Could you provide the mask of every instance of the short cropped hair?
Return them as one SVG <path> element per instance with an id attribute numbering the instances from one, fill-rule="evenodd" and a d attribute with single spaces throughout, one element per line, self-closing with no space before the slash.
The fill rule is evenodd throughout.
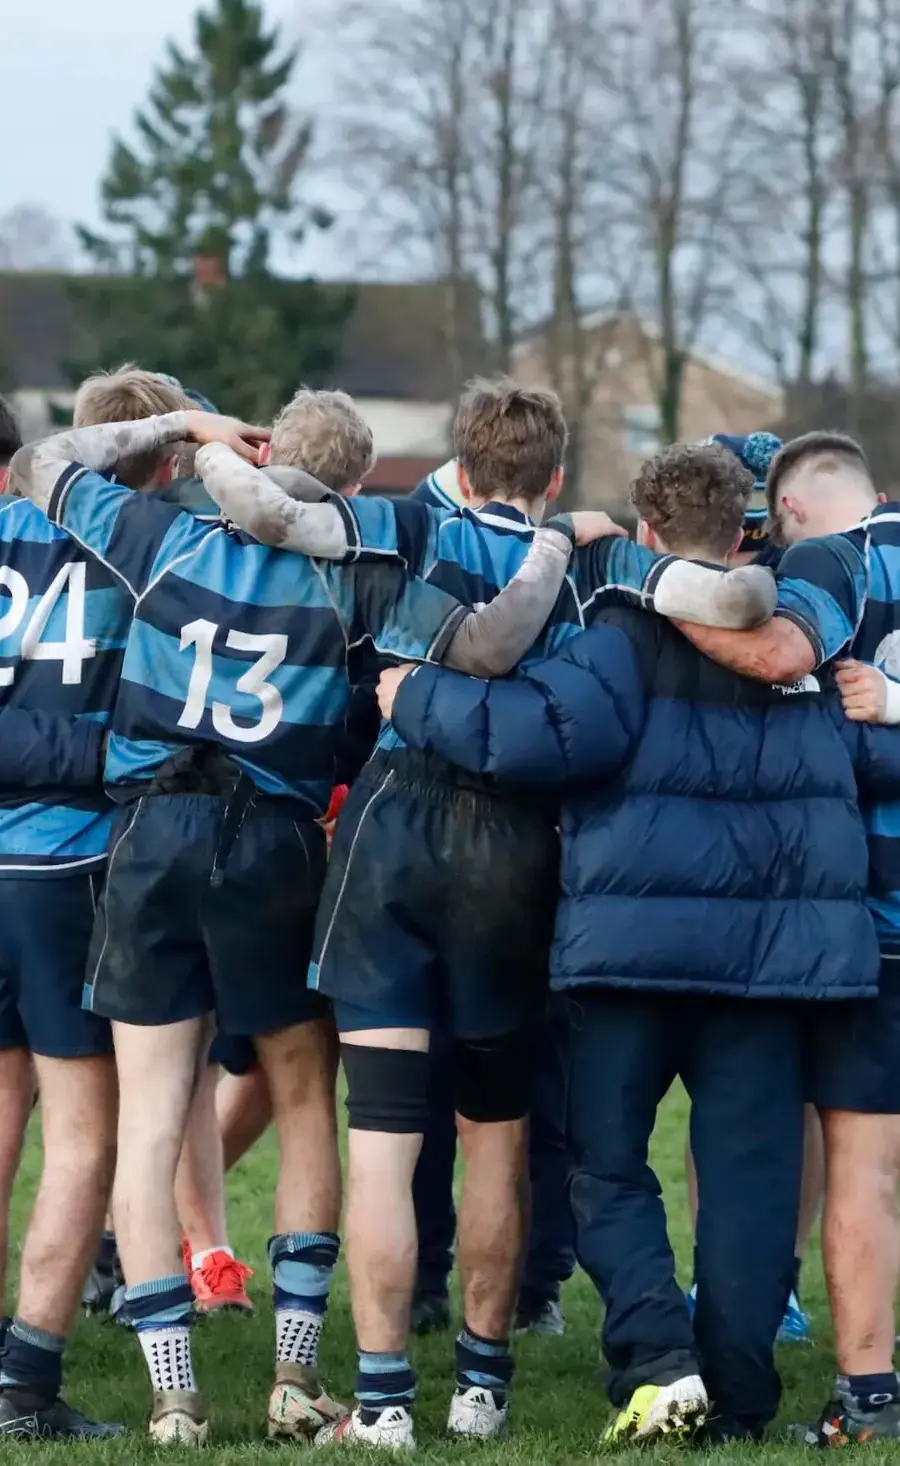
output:
<path id="1" fill-rule="evenodd" d="M 273 465 L 301 468 L 333 490 L 340 490 L 361 482 L 371 470 L 375 461 L 373 434 L 349 395 L 340 391 L 317 391 L 303 387 L 279 413 L 273 424 L 269 458 Z"/>
<path id="2" fill-rule="evenodd" d="M 530 502 L 546 494 L 552 475 L 564 462 L 567 439 L 567 428 L 559 397 L 551 390 L 526 388 L 507 378 L 492 381 L 479 377 L 468 384 L 459 403 L 453 427 L 454 454 L 467 473 L 472 490 L 480 498 L 522 498 Z"/>
<path id="3" fill-rule="evenodd" d="M 84 380 L 76 393 L 73 414 L 74 427 L 135 420 L 177 411 L 191 410 L 194 406 L 181 387 L 169 379 L 128 363 L 113 372 L 96 374 Z M 151 481 L 160 464 L 172 451 L 164 449 L 121 460 L 116 469 L 117 477 L 130 488 L 140 489 Z"/>
<path id="4" fill-rule="evenodd" d="M 675 444 L 644 463 L 631 488 L 632 501 L 640 517 L 650 525 L 668 547 L 675 551 L 708 548 L 711 553 L 725 555 L 741 533 L 745 514 L 754 488 L 754 476 L 734 454 L 719 444 Z"/>
<path id="5" fill-rule="evenodd" d="M 839 432 L 818 430 L 806 433 L 787 442 L 773 459 L 767 475 L 766 490 L 770 519 L 777 523 L 777 510 L 778 490 L 783 479 L 803 462 L 813 458 L 819 460 L 818 466 L 823 473 L 835 473 L 842 467 L 851 467 L 871 482 L 871 471 L 864 449 L 854 438 Z"/>
<path id="6" fill-rule="evenodd" d="M 16 417 L 8 403 L 0 396 L 0 468 L 8 466 L 13 456 L 22 445 L 21 431 Z"/>

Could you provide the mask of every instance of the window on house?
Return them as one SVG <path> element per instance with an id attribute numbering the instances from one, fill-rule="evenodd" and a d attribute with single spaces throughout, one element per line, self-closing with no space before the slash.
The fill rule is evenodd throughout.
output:
<path id="1" fill-rule="evenodd" d="M 622 414 L 624 446 L 627 454 L 646 458 L 659 451 L 661 422 L 658 406 L 652 405 L 633 405 L 624 408 Z"/>

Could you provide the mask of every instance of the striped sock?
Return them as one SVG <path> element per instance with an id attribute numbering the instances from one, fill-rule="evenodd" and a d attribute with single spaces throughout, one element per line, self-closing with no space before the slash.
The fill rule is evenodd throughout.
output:
<path id="1" fill-rule="evenodd" d="M 472 1388 L 484 1388 L 490 1390 L 498 1407 L 506 1402 L 514 1368 L 508 1340 L 488 1340 L 476 1334 L 467 1328 L 463 1328 L 457 1337 L 455 1348 L 456 1355 L 457 1391 L 462 1394 Z"/>
<path id="2" fill-rule="evenodd" d="M 372 1425 L 385 1409 L 395 1406 L 411 1407 L 416 1393 L 416 1376 L 404 1351 L 377 1353 L 369 1353 L 360 1350 L 358 1354 L 358 1369 L 355 1394 L 358 1401 L 362 1423 Z"/>
<path id="3" fill-rule="evenodd" d="M 900 1400 L 900 1381 L 894 1371 L 882 1374 L 852 1375 L 844 1377 L 847 1395 L 865 1412 L 875 1412 Z"/>
<path id="4" fill-rule="evenodd" d="M 284 1233 L 272 1237 L 268 1244 L 268 1254 L 273 1273 L 273 1297 L 276 1320 L 276 1362 L 297 1363 L 312 1369 L 317 1369 L 319 1343 L 323 1328 L 332 1276 L 339 1251 L 339 1239 L 336 1234 L 313 1233 Z"/>
<path id="5" fill-rule="evenodd" d="M 190 1326 L 193 1304 L 192 1290 L 183 1273 L 126 1288 L 125 1305 L 137 1333 L 155 1392 L 184 1391 L 196 1392 L 196 1384 L 191 1357 Z"/>
<path id="6" fill-rule="evenodd" d="M 65 1339 L 33 1326 L 17 1316 L 13 1320 L 6 1332 L 0 1366 L 0 1387 L 24 1390 L 46 1398 L 48 1402 L 56 1398 L 61 1388 L 62 1360 Z"/>

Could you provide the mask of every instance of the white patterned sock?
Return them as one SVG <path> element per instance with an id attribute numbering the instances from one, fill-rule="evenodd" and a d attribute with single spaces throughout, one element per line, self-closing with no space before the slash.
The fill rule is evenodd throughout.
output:
<path id="1" fill-rule="evenodd" d="M 318 1361 L 318 1347 L 324 1324 L 324 1315 L 293 1309 L 276 1309 L 276 1359 L 278 1363 L 298 1363 L 316 1369 Z"/>
<path id="2" fill-rule="evenodd" d="M 178 1390 L 193 1392 L 197 1389 L 192 1364 L 190 1327 L 184 1324 L 139 1331 L 138 1335 L 150 1375 L 153 1389 L 158 1392 Z"/>

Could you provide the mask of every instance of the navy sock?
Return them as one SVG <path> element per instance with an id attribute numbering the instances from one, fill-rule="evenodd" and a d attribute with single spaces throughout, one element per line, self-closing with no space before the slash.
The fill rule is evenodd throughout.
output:
<path id="1" fill-rule="evenodd" d="M 463 1392 L 475 1387 L 490 1389 L 498 1406 L 506 1402 L 514 1367 L 508 1339 L 498 1340 L 485 1339 L 464 1327 L 457 1337 L 455 1349 L 456 1355 L 457 1392 Z"/>
<path id="2" fill-rule="evenodd" d="M 888 1373 L 850 1376 L 843 1377 L 842 1384 L 846 1383 L 846 1390 L 864 1411 L 871 1411 L 883 1408 L 887 1405 L 900 1402 L 900 1382 L 895 1372 Z"/>
<path id="3" fill-rule="evenodd" d="M 404 1351 L 372 1353 L 359 1350 L 358 1355 L 358 1371 L 355 1391 L 363 1424 L 373 1424 L 385 1409 L 394 1406 L 411 1407 L 416 1393 L 416 1376 Z"/>
<path id="4" fill-rule="evenodd" d="M 38 1329 L 16 1316 L 7 1330 L 0 1362 L 0 1388 L 18 1388 L 46 1397 L 48 1402 L 57 1396 L 61 1388 L 62 1356 L 65 1342 L 64 1338 Z"/>
<path id="5" fill-rule="evenodd" d="M 536 1288 L 528 1286 L 520 1286 L 518 1294 L 518 1306 L 522 1309 L 528 1309 L 532 1308 L 536 1310 L 547 1302 L 559 1303 L 561 1298 L 561 1285 L 557 1284 L 541 1288 Z"/>

